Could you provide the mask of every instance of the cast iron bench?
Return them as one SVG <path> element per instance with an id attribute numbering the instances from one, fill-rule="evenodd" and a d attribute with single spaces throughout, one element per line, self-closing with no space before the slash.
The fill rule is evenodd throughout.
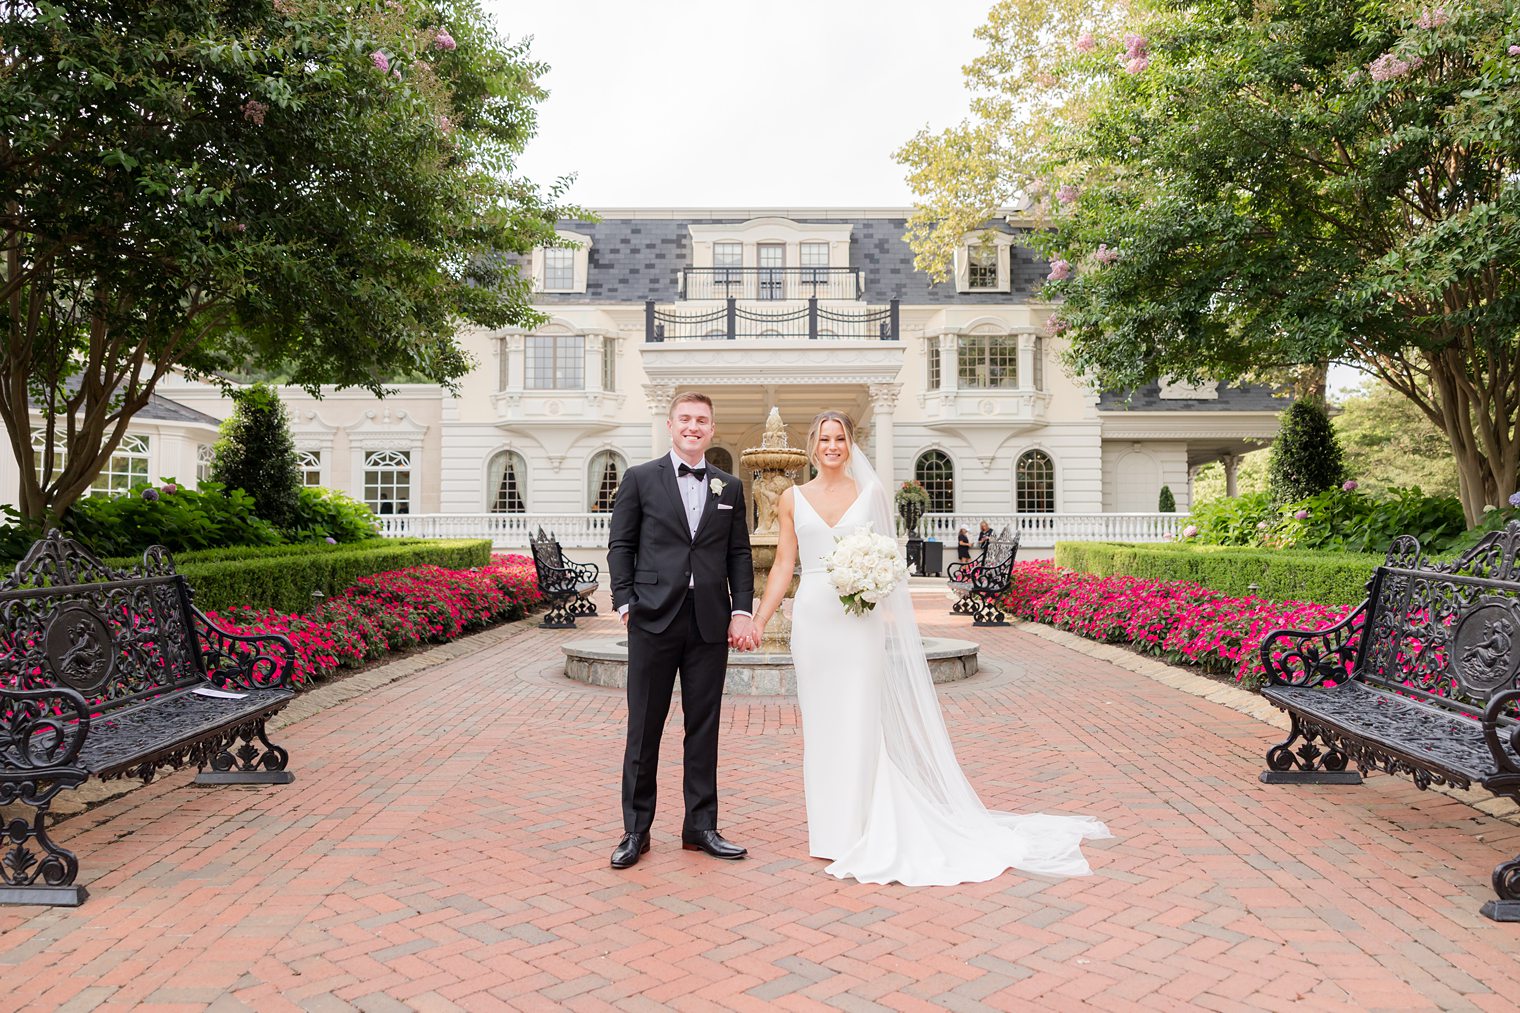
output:
<path id="1" fill-rule="evenodd" d="M 550 607 L 539 628 L 558 629 L 575 628 L 575 616 L 594 616 L 597 610 L 592 598 L 598 586 L 599 568 L 594 564 L 575 563 L 565 557 L 557 540 L 539 528 L 530 541 L 540 592 Z"/>
<path id="2" fill-rule="evenodd" d="M 1410 776 L 1420 790 L 1439 783 L 1466 789 L 1476 784 L 1495 795 L 1520 801 L 1520 722 L 1516 716 L 1520 680 L 1520 522 L 1512 522 L 1451 563 L 1424 561 L 1418 540 L 1408 535 L 1397 538 L 1368 583 L 1368 598 L 1342 621 L 1319 631 L 1278 630 L 1262 641 L 1261 654 L 1269 682 L 1262 695 L 1291 716 L 1289 738 L 1268 751 L 1264 783 L 1356 784 L 1369 769 Z M 1482 906 L 1482 914 L 1497 921 L 1520 921 L 1520 861 L 1520 856 L 1495 868 L 1492 879 L 1497 898 Z M 1353 759 L 1359 771 L 1345 769 Z"/>
<path id="3" fill-rule="evenodd" d="M 998 603 L 999 597 L 1007 592 L 1011 584 L 1011 573 L 1020 541 L 1019 535 L 1010 535 L 1006 526 L 1000 534 L 988 542 L 979 558 L 965 563 L 954 564 L 948 571 L 949 587 L 960 596 L 951 611 L 955 614 L 973 614 L 975 626 L 1007 626 L 1004 613 Z"/>
<path id="4" fill-rule="evenodd" d="M 106 566 L 81 546 L 52 529 L 0 584 L 0 805 L 12 808 L 4 826 L 5 855 L 0 863 L 0 903 L 78 906 L 88 897 L 84 886 L 76 884 L 78 858 L 52 841 L 46 823 L 53 799 L 89 779 L 140 778 L 146 783 L 161 769 L 196 764 L 199 784 L 289 784 L 286 751 L 267 740 L 264 723 L 294 696 L 289 667 L 295 654 L 285 636 L 244 636 L 218 628 L 193 604 L 191 590 L 162 546 L 149 548 L 140 567 L 118 570 Z"/>

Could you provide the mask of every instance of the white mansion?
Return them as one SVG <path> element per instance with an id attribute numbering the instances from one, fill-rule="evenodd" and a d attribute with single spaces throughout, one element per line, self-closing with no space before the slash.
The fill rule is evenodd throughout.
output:
<path id="1" fill-rule="evenodd" d="M 678 390 L 701 389 L 715 399 L 719 431 L 710 457 L 722 468 L 736 471 L 741 450 L 758 445 L 767 412 L 776 405 L 798 446 L 811 416 L 824 406 L 844 409 L 859 421 L 861 447 L 891 482 L 917 478 L 932 496 L 930 531 L 952 541 L 959 524 L 1017 525 L 1031 549 L 1060 537 L 1153 539 L 1174 528 L 1176 516 L 1158 514 L 1158 493 L 1167 484 L 1187 511 L 1191 468 L 1221 459 L 1232 476 L 1235 458 L 1273 438 L 1283 403 L 1259 387 L 1153 385 L 1129 396 L 1095 393 L 1065 373 L 1046 321 L 1053 308 L 1037 299 L 1046 264 L 1020 241 L 1029 224 L 1013 215 L 966 239 L 953 280 L 937 284 L 913 267 L 902 209 L 726 210 L 617 209 L 595 223 L 565 222 L 559 234 L 576 246 L 538 251 L 530 263 L 546 322 L 534 331 L 469 329 L 460 336 L 477 363 L 455 397 L 431 385 L 402 385 L 383 402 L 363 393 L 333 391 L 317 401 L 296 390 L 284 391 L 308 483 L 339 488 L 371 504 L 392 534 L 491 535 L 502 546 L 524 546 L 527 531 L 541 524 L 570 544 L 604 545 L 605 515 L 624 467 L 665 451 L 665 411 Z M 216 423 L 231 407 L 210 386 L 168 382 L 98 486 L 112 490 L 149 477 L 203 478 Z M 7 454 L 0 475 L 0 499 L 15 500 L 15 464 Z"/>

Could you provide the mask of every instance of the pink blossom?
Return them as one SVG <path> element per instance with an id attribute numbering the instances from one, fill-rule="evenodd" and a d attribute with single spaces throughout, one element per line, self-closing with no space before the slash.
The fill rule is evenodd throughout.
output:
<path id="1" fill-rule="evenodd" d="M 1074 203 L 1078 200 L 1080 192 L 1078 187 L 1070 184 L 1064 184 L 1058 190 L 1056 195 L 1057 199 L 1061 204 L 1066 205 Z"/>
<path id="2" fill-rule="evenodd" d="M 1053 281 L 1064 281 L 1071 277 L 1071 265 L 1066 259 L 1056 259 L 1051 262 L 1048 276 L 1048 280 Z"/>
<path id="3" fill-rule="evenodd" d="M 1374 81 L 1384 82 L 1402 77 L 1423 64 L 1422 58 L 1415 56 L 1406 61 L 1401 59 L 1390 51 L 1380 56 L 1368 65 L 1368 73 Z"/>
<path id="4" fill-rule="evenodd" d="M 1341 487 L 1344 492 L 1350 492 L 1355 491 L 1358 487 L 1358 483 L 1354 480 L 1346 480 Z"/>
<path id="5" fill-rule="evenodd" d="M 1183 538 L 1194 538 L 1198 533 L 1198 528 L 1194 525 L 1191 524 L 1184 527 L 1181 533 Z"/>
<path id="6" fill-rule="evenodd" d="M 452 132 L 453 126 L 451 119 L 446 115 L 439 115 L 436 122 L 441 132 L 448 133 Z"/>
<path id="7" fill-rule="evenodd" d="M 1118 251 L 1110 248 L 1105 244 L 1101 243 L 1093 255 L 1094 259 L 1105 266 L 1110 265 L 1116 261 L 1119 257 Z"/>
<path id="8" fill-rule="evenodd" d="M 376 50 L 371 55 L 371 60 L 376 69 L 384 73 L 390 71 L 390 62 L 387 56 L 382 51 Z"/>
<path id="9" fill-rule="evenodd" d="M 1083 32 L 1078 38 L 1075 44 L 1077 51 L 1084 53 L 1088 53 L 1093 52 L 1096 48 L 1096 40 L 1091 32 Z"/>
<path id="10" fill-rule="evenodd" d="M 174 495 L 177 491 L 177 485 L 173 483 L 167 483 L 162 488 L 162 492 L 167 495 Z"/>
<path id="11" fill-rule="evenodd" d="M 1520 56 L 1520 43 L 1515 45 L 1510 45 L 1507 50 L 1508 54 L 1512 56 Z"/>
<path id="12" fill-rule="evenodd" d="M 1442 26 L 1448 23 L 1449 15 L 1445 8 L 1438 6 L 1424 9 L 1417 20 L 1417 24 L 1420 28 L 1428 30 Z"/>
<path id="13" fill-rule="evenodd" d="M 1148 51 L 1148 41 L 1146 37 L 1137 33 L 1126 33 L 1123 39 L 1127 57 L 1133 58 L 1145 56 Z"/>
<path id="14" fill-rule="evenodd" d="M 244 119 L 261 127 L 264 123 L 266 114 L 268 110 L 268 105 L 255 99 L 248 99 L 242 107 L 242 114 Z"/>
<path id="15" fill-rule="evenodd" d="M 456 49 L 456 43 L 454 39 L 446 29 L 439 29 L 434 37 L 433 44 L 434 48 L 445 51 L 452 51 Z"/>
<path id="16" fill-rule="evenodd" d="M 1299 520 L 1305 520 L 1309 518 L 1310 514 L 1308 510 L 1300 509 L 1294 513 L 1294 517 Z"/>
<path id="17" fill-rule="evenodd" d="M 399 67 L 391 69 L 391 76 L 397 80 L 401 80 L 402 76 Z"/>
<path id="18" fill-rule="evenodd" d="M 1058 315 L 1052 314 L 1047 319 L 1046 324 L 1052 334 L 1059 334 L 1066 330 L 1068 326 L 1067 322 Z"/>
<path id="19" fill-rule="evenodd" d="M 1125 66 L 1126 72 L 1132 75 L 1137 75 L 1144 72 L 1148 67 L 1150 62 L 1147 56 L 1139 56 L 1128 61 Z"/>
<path id="20" fill-rule="evenodd" d="M 236 232 L 241 233 L 246 232 L 247 228 L 246 224 L 241 222 L 233 224 L 233 228 Z"/>

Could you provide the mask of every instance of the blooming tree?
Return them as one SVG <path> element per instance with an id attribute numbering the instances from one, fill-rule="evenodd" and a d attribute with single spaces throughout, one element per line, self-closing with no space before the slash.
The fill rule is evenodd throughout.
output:
<path id="1" fill-rule="evenodd" d="M 1403 395 L 1442 432 L 1458 470 L 1462 503 L 1470 525 L 1515 491 L 1520 470 L 1520 74 L 1520 0 L 1477 0 L 1461 5 L 1341 0 L 1292 5 L 1134 1 L 1124 6 L 1001 0 L 980 33 L 989 50 L 968 68 L 974 118 L 943 135 L 921 134 L 899 152 L 922 204 L 910 234 L 921 265 L 942 275 L 961 236 L 1004 205 L 1022 200 L 1043 230 L 1036 241 L 1068 270 L 1052 273 L 1046 291 L 1058 299 L 1069 365 L 1107 388 L 1126 389 L 1161 376 L 1232 379 L 1332 361 L 1355 364 Z"/>
<path id="2" fill-rule="evenodd" d="M 0 409 L 21 474 L 21 513 L 34 521 L 61 514 L 87 489 L 167 372 L 212 379 L 227 371 L 278 371 L 303 387 L 360 386 L 381 395 L 387 377 L 411 374 L 449 385 L 470 367 L 454 336 L 462 320 L 492 326 L 536 323 L 527 283 L 508 256 L 554 240 L 554 222 L 577 209 L 557 207 L 564 181 L 545 190 L 514 175 L 516 157 L 533 133 L 541 67 L 523 45 L 500 40 L 476 0 L 336 4 L 323 0 L 200 0 L 131 4 L 86 0 L 0 0 L 0 298 L 8 338 L 0 368 Z M 33 408 L 43 419 L 36 451 L 29 421 Z"/>

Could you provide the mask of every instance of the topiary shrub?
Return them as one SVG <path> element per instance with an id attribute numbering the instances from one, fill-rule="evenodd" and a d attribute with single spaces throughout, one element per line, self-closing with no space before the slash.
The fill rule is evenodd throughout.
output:
<path id="1" fill-rule="evenodd" d="M 1162 485 L 1158 500 L 1158 511 L 1165 513 L 1176 512 L 1176 503 L 1174 495 L 1168 485 Z"/>
<path id="2" fill-rule="evenodd" d="M 233 393 L 235 410 L 221 426 L 221 437 L 215 445 L 212 472 L 212 479 L 227 488 L 243 490 L 252 495 L 258 515 L 281 529 L 292 529 L 298 522 L 300 511 L 301 474 L 293 441 L 290 435 L 286 410 L 273 389 L 262 383 Z"/>
<path id="3" fill-rule="evenodd" d="M 1294 402 L 1283 414 L 1279 433 L 1271 448 L 1269 468 L 1269 489 L 1276 503 L 1285 503 L 1303 499 L 1340 486 L 1345 478 L 1341 449 L 1323 404 L 1316 400 L 1307 399 Z"/>

